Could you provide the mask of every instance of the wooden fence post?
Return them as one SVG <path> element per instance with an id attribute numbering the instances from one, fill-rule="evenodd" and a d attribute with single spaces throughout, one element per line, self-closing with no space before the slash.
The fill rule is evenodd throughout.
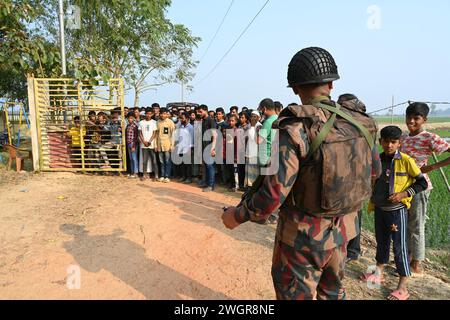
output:
<path id="1" fill-rule="evenodd" d="M 30 129 L 32 144 L 33 168 L 34 172 L 40 171 L 40 165 L 39 156 L 40 158 L 39 149 L 39 144 L 37 128 L 37 114 L 35 97 L 34 82 L 34 77 L 29 75 L 27 78 L 28 90 L 28 101 L 29 107 L 30 125 Z"/>

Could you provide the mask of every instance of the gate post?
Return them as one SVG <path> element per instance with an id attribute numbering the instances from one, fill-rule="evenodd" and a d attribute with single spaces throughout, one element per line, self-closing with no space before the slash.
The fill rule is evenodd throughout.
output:
<path id="1" fill-rule="evenodd" d="M 37 128 L 37 114 L 35 98 L 35 87 L 34 78 L 32 75 L 27 77 L 28 91 L 28 100 L 30 120 L 30 131 L 32 144 L 32 148 L 33 168 L 34 172 L 40 171 L 40 163 L 39 144 Z"/>

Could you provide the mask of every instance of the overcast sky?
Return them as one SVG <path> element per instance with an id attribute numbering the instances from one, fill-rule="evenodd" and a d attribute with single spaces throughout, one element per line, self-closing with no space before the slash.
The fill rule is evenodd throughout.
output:
<path id="1" fill-rule="evenodd" d="M 196 70 L 197 77 L 191 82 L 195 91 L 185 94 L 185 101 L 204 103 L 213 108 L 221 106 L 227 109 L 232 105 L 254 107 L 267 96 L 286 104 L 299 101 L 287 87 L 287 66 L 292 56 L 303 47 L 320 46 L 330 51 L 338 64 L 341 79 L 335 83 L 334 97 L 347 92 L 354 93 L 367 104 L 369 111 L 390 105 L 393 94 L 397 103 L 409 100 L 450 101 L 450 1 L 435 0 L 421 1 L 392 0 L 378 1 L 352 0 L 339 1 L 331 0 L 314 1 L 292 0 L 271 0 L 236 46 L 214 72 L 205 80 L 199 83 L 212 69 L 267 0 L 235 0 L 222 28 L 207 54 Z M 200 60 L 230 4 L 231 0 L 173 0 L 167 16 L 175 23 L 182 23 L 191 29 L 193 34 L 203 39 L 195 51 L 195 59 Z M 145 106 L 158 101 L 161 105 L 181 100 L 181 85 L 167 85 L 157 91 L 150 91 L 141 96 L 141 104 Z M 127 96 L 126 103 L 132 106 L 134 93 L 130 92 Z"/>

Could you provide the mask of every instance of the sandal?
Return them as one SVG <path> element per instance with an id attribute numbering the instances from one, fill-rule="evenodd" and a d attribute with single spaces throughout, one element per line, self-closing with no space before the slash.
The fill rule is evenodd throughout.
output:
<path id="1" fill-rule="evenodd" d="M 401 294 L 403 293 L 399 290 L 396 290 L 391 293 L 390 294 L 387 298 L 387 300 L 398 301 L 405 301 L 409 299 L 410 295 L 407 291 L 406 294 Z"/>
<path id="2" fill-rule="evenodd" d="M 380 285 L 384 282 L 384 280 L 381 276 L 376 274 L 377 273 L 364 273 L 359 279 L 365 282 L 369 282 Z"/>

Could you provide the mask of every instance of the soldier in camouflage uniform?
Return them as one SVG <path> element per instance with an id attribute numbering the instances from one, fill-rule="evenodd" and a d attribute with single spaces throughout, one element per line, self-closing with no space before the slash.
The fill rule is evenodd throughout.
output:
<path id="1" fill-rule="evenodd" d="M 253 194 L 244 198 L 238 206 L 226 209 L 222 217 L 223 222 L 227 228 L 232 229 L 245 222 L 250 221 L 261 224 L 280 207 L 280 216 L 277 228 L 272 266 L 272 276 L 277 299 L 288 300 L 320 299 L 335 300 L 345 299 L 345 291 L 342 285 L 347 243 L 357 235 L 358 213 L 364 201 L 371 196 L 371 178 L 375 160 L 374 156 L 378 154 L 375 143 L 377 129 L 374 120 L 357 108 L 353 108 L 351 103 L 341 106 L 330 100 L 333 81 L 340 78 L 333 58 L 326 50 L 319 48 L 306 48 L 295 54 L 289 66 L 288 81 L 295 94 L 300 96 L 303 106 L 290 106 L 283 111 L 274 127 L 279 129 L 279 173 L 264 178 Z M 359 101 L 354 101 L 355 106 L 359 105 Z"/>

